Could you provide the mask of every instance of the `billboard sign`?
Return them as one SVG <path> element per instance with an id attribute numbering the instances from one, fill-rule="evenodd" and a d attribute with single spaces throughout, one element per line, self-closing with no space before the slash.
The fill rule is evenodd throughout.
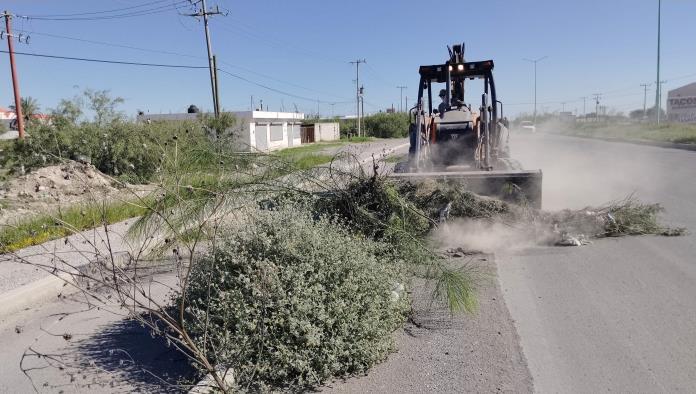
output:
<path id="1" fill-rule="evenodd" d="M 696 123 L 696 84 L 691 84 L 669 92 L 667 100 L 667 114 L 669 121 L 685 123 Z"/>

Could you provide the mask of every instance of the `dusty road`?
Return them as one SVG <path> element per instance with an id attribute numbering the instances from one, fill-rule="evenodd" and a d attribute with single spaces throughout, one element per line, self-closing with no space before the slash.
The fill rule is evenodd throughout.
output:
<path id="1" fill-rule="evenodd" d="M 688 227 L 692 233 L 688 236 L 672 238 L 650 236 L 600 240 L 592 245 L 574 248 L 535 248 L 497 256 L 500 283 L 509 309 L 516 324 L 537 392 L 696 392 L 696 227 L 696 152 L 538 134 L 513 137 L 513 152 L 527 168 L 542 168 L 544 172 L 544 208 L 576 208 L 622 198 L 632 193 L 645 202 L 661 202 L 666 209 L 665 218 L 669 224 Z"/>

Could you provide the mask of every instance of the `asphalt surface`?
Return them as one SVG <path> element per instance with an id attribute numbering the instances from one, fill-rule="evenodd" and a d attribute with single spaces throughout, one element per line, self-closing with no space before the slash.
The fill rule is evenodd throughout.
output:
<path id="1" fill-rule="evenodd" d="M 504 296 L 516 325 L 534 382 L 535 391 L 542 393 L 649 392 L 696 392 L 696 214 L 696 152 L 541 134 L 512 137 L 512 153 L 527 168 L 544 170 L 544 207 L 548 209 L 579 208 L 624 198 L 631 194 L 646 202 L 659 202 L 665 207 L 664 220 L 670 225 L 687 227 L 692 233 L 681 237 L 644 236 L 600 240 L 583 247 L 528 248 L 521 251 L 497 254 L 499 277 Z"/>
<path id="2" fill-rule="evenodd" d="M 134 392 L 153 393 L 186 392 L 188 385 L 195 382 L 196 376 L 186 358 L 159 337 L 153 336 L 147 328 L 142 327 L 135 321 L 123 318 L 124 311 L 113 305 L 100 304 L 99 308 L 94 307 L 80 293 L 44 300 L 41 304 L 33 305 L 0 321 L 0 393 L 130 393 Z M 153 299 L 165 299 L 171 286 L 175 285 L 176 276 L 172 273 L 163 272 L 153 276 L 150 288 Z"/>

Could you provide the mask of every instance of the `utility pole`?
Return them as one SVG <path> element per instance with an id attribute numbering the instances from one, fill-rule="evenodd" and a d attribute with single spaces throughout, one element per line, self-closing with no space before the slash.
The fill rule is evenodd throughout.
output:
<path id="1" fill-rule="evenodd" d="M 647 116 L 647 87 L 648 87 L 652 84 L 641 84 L 640 86 L 644 87 L 644 113 L 643 118 L 645 119 Z"/>
<path id="2" fill-rule="evenodd" d="M 216 116 L 219 116 L 220 112 L 220 107 L 219 102 L 220 104 L 219 95 L 219 81 L 218 77 L 217 68 L 216 56 L 214 54 L 213 56 L 213 64 L 214 86 L 215 102 Z"/>
<path id="3" fill-rule="evenodd" d="M 547 56 L 543 56 L 543 57 L 535 59 L 530 59 L 524 58 L 523 60 L 530 62 L 534 64 L 534 113 L 533 122 L 535 126 L 536 124 L 537 110 L 537 63 L 549 57 Z"/>
<path id="4" fill-rule="evenodd" d="M 599 113 L 598 111 L 600 99 L 602 95 L 601 93 L 597 93 L 593 94 L 596 104 L 595 114 L 595 118 L 598 123 L 599 120 Z"/>
<path id="5" fill-rule="evenodd" d="M 584 96 L 582 97 L 581 97 L 583 101 L 583 116 L 585 119 L 586 115 L 586 98 L 588 97 Z"/>
<path id="6" fill-rule="evenodd" d="M 663 84 L 667 83 L 667 80 L 661 80 L 658 85 L 658 88 L 660 91 L 661 92 L 662 86 Z M 657 109 L 658 112 L 661 112 L 661 104 Z M 661 94 L 660 92 L 660 104 L 661 102 Z M 660 116 L 661 118 L 661 113 Z"/>
<path id="7" fill-rule="evenodd" d="M 319 120 L 320 116 L 320 102 L 318 98 L 317 100 L 317 117 Z"/>
<path id="8" fill-rule="evenodd" d="M 565 106 L 566 102 L 561 102 L 562 108 L 562 112 L 565 112 Z"/>
<path id="9" fill-rule="evenodd" d="M 331 106 L 331 118 L 334 118 L 334 107 L 336 103 L 332 103 L 330 104 Z"/>
<path id="10" fill-rule="evenodd" d="M 658 0 L 658 13 L 657 36 L 657 65 L 656 88 L 656 96 L 655 101 L 656 117 L 656 121 L 659 126 L 660 120 L 661 95 L 660 72 L 660 42 L 661 20 L 661 0 Z"/>
<path id="11" fill-rule="evenodd" d="M 359 65 L 362 63 L 366 63 L 366 59 L 357 59 L 354 61 L 349 62 L 356 65 L 356 110 L 357 132 L 358 136 L 362 135 L 361 134 L 360 115 L 360 101 L 361 95 L 359 81 Z"/>
<path id="12" fill-rule="evenodd" d="M 403 89 L 405 89 L 408 87 L 406 86 L 397 86 L 396 88 L 400 89 L 400 112 L 403 112 Z"/>
<path id="13" fill-rule="evenodd" d="M 361 117 L 364 117 L 364 98 L 362 93 L 363 87 L 361 87 L 360 103 L 361 105 Z"/>
<path id="14" fill-rule="evenodd" d="M 405 100 L 405 105 L 407 112 L 408 110 L 408 98 L 406 95 Z"/>
<path id="15" fill-rule="evenodd" d="M 219 108 L 217 86 L 215 69 L 214 64 L 210 35 L 209 29 L 208 16 L 222 14 L 217 6 L 214 11 L 209 11 L 206 6 L 206 0 L 200 0 L 201 7 L 198 13 L 192 14 L 187 14 L 187 16 L 198 17 L 203 17 L 207 49 L 212 93 L 215 118 L 219 116 Z"/>
<path id="16" fill-rule="evenodd" d="M 253 111 L 255 110 L 254 105 L 254 97 L 252 94 L 250 97 L 250 110 Z"/>
<path id="17" fill-rule="evenodd" d="M 15 111 L 17 123 L 18 137 L 20 140 L 24 139 L 24 120 L 21 103 L 21 99 L 19 87 L 19 83 L 16 71 L 16 66 L 14 58 L 13 38 L 14 36 L 11 31 L 11 19 L 12 15 L 8 11 L 4 11 L 5 22 L 6 26 L 6 32 L 10 62 L 15 104 Z M 18 41 L 21 39 L 21 35 L 19 36 Z"/>

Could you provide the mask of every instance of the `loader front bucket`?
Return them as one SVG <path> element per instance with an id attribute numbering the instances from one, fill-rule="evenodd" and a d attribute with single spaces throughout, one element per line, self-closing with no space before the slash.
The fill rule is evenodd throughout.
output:
<path id="1" fill-rule="evenodd" d="M 389 177 L 414 182 L 426 179 L 462 182 L 468 190 L 477 194 L 499 198 L 511 202 L 525 204 L 540 210 L 542 202 L 542 173 L 540 169 L 535 171 L 454 171 L 432 172 L 416 172 L 392 173 Z"/>

